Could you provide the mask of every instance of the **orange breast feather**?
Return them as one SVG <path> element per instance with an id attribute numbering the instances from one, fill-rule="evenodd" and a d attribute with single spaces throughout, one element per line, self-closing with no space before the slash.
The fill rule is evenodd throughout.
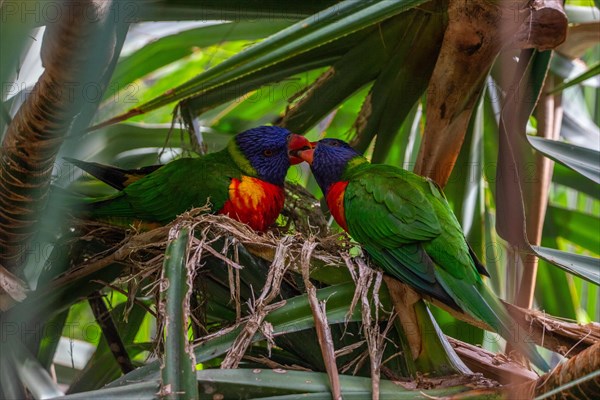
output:
<path id="1" fill-rule="evenodd" d="M 230 217 L 247 224 L 253 229 L 259 231 L 264 231 L 275 222 L 283 207 L 285 195 L 283 188 L 258 179 L 246 176 L 242 176 L 242 180 L 232 179 L 229 189 L 229 199 L 218 213 L 230 216 Z"/>
<path id="2" fill-rule="evenodd" d="M 345 190 L 349 182 L 337 182 L 332 184 L 330 188 L 326 199 L 328 207 L 332 215 L 336 221 L 344 230 L 348 231 L 345 215 L 344 202 L 344 198 Z"/>

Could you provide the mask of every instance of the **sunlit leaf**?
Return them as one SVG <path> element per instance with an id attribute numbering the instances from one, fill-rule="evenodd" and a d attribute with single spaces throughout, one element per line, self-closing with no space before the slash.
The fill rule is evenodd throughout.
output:
<path id="1" fill-rule="evenodd" d="M 119 377 L 121 372 L 104 336 L 100 341 L 96 350 L 85 367 L 70 386 L 69 393 L 75 393 L 98 389 Z M 130 358 L 144 350 L 151 350 L 145 345 L 134 345 L 133 343 L 140 326 L 146 314 L 146 309 L 136 304 L 128 314 L 127 321 L 123 320 L 123 314 L 126 309 L 127 303 L 123 302 L 116 306 L 111 312 L 114 321 L 115 321 L 126 350 Z"/>
<path id="2" fill-rule="evenodd" d="M 572 188 L 593 198 L 600 200 L 600 186 L 596 185 L 591 185 L 588 179 L 579 173 L 558 163 L 554 164 L 553 182 Z"/>
<path id="3" fill-rule="evenodd" d="M 536 246 L 532 246 L 532 248 L 538 256 L 563 269 L 569 272 L 593 283 L 600 286 L 600 259 L 573 253 L 565 252 L 554 249 Z"/>
<path id="4" fill-rule="evenodd" d="M 547 210 L 546 222 L 547 226 L 550 219 L 553 230 L 544 232 L 559 237 L 564 238 L 600 256 L 600 237 L 597 230 L 600 226 L 600 218 L 594 215 L 577 211 L 554 206 L 549 206 Z"/>
<path id="5" fill-rule="evenodd" d="M 527 136 L 528 140 L 534 148 L 556 161 L 578 172 L 597 183 L 600 183 L 600 152 L 566 143 L 532 136 Z"/>
<path id="6" fill-rule="evenodd" d="M 565 6 L 565 10 L 570 22 L 573 23 L 582 23 L 589 22 L 598 21 L 599 17 L 599 12 L 598 7 L 600 7 L 598 0 L 593 0 L 595 5 L 591 4 L 591 1 L 586 1 L 586 5 L 574 5 L 568 4 Z"/>
<path id="7" fill-rule="evenodd" d="M 258 24 L 254 22 L 227 23 L 191 29 L 158 39 L 150 43 L 120 60 L 113 75 L 111 83 L 105 95 L 105 99 L 121 90 L 126 89 L 127 85 L 164 66 L 191 54 L 198 49 L 226 41 L 249 40 L 256 40 L 270 35 L 288 26 L 290 22 L 280 21 L 273 21 L 269 23 Z"/>
<path id="8" fill-rule="evenodd" d="M 594 121 L 586 109 L 585 100 L 582 92 L 580 88 L 575 87 L 566 90 L 564 96 L 566 96 L 566 92 L 578 92 L 576 93 L 569 93 L 569 100 L 564 103 L 563 121 L 560 133 L 562 138 L 575 145 L 581 146 L 600 151 L 600 127 Z"/>
<path id="9" fill-rule="evenodd" d="M 380 1 L 360 2 L 346 1 L 327 9 L 315 16 L 299 22 L 291 26 L 261 42 L 235 55 L 193 79 L 173 89 L 169 92 L 153 100 L 136 107 L 124 115 L 114 118 L 114 122 L 152 110 L 192 95 L 197 95 L 235 78 L 246 75 L 303 53 L 321 45 L 352 33 L 423 3 L 426 0 L 404 0 L 399 2 Z"/>
<path id="10" fill-rule="evenodd" d="M 570 79 L 562 84 L 557 86 L 552 90 L 548 93 L 555 93 L 585 81 L 590 78 L 600 74 L 600 63 L 599 63 L 589 68 L 589 69 L 585 72 L 578 76 L 574 78 Z"/>

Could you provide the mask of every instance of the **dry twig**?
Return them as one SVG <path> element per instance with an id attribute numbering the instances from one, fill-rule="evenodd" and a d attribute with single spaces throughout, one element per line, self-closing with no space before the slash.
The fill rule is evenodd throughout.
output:
<path id="1" fill-rule="evenodd" d="M 273 340 L 272 327 L 269 323 L 265 323 L 264 319 L 270 310 L 267 306 L 279 295 L 281 283 L 288 266 L 286 262 L 286 257 L 290 241 L 290 237 L 284 237 L 279 243 L 273 262 L 269 270 L 268 276 L 260 296 L 253 303 L 249 304 L 250 309 L 252 313 L 244 328 L 231 347 L 221 365 L 222 369 L 236 368 L 250 345 L 255 334 L 260 329 L 271 346 Z"/>
<path id="2" fill-rule="evenodd" d="M 335 351 L 331 331 L 326 314 L 326 302 L 318 300 L 315 287 L 310 281 L 310 261 L 312 252 L 317 245 L 311 238 L 302 246 L 302 256 L 301 260 L 302 270 L 302 274 L 309 302 L 315 323 L 318 340 L 329 379 L 331 387 L 332 396 L 334 400 L 342 400 L 341 389 L 335 355 Z"/>
<path id="3" fill-rule="evenodd" d="M 389 330 L 393 325 L 394 317 L 388 319 L 388 324 L 383 333 L 380 331 L 379 320 L 379 310 L 381 306 L 378 294 L 382 283 L 383 275 L 380 271 L 376 271 L 369 267 L 362 258 L 357 258 L 354 264 L 347 254 L 340 254 L 347 266 L 356 285 L 356 290 L 349 311 L 350 315 L 360 299 L 363 331 L 367 343 L 371 374 L 372 384 L 372 396 L 373 400 L 379 399 L 379 388 L 382 359 L 385 348 L 385 339 Z M 370 292 L 371 292 L 375 309 L 374 314 L 371 309 L 371 301 Z"/>

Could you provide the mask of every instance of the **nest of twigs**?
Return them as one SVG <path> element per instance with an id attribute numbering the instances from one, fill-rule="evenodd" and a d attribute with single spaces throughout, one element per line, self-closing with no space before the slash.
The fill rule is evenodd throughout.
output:
<path id="1" fill-rule="evenodd" d="M 158 305 L 166 247 L 174 231 L 187 226 L 191 231 L 186 268 L 194 283 L 188 312 L 198 345 L 242 326 L 240 333 L 221 363 L 221 368 L 236 368 L 242 360 L 265 365 L 271 368 L 306 369 L 302 366 L 281 365 L 265 356 L 246 356 L 255 334 L 260 333 L 265 337 L 268 350 L 277 345 L 272 327 L 265 319 L 268 314 L 282 306 L 289 296 L 307 293 L 313 313 L 325 368 L 330 375 L 338 370 L 339 356 L 349 360 L 339 367 L 341 372 L 356 373 L 363 367 L 369 369 L 374 379 L 381 372 L 391 379 L 400 380 L 385 364 L 392 358 L 406 356 L 396 347 L 392 357 L 384 358 L 384 350 L 396 345 L 388 338 L 394 315 L 393 309 L 383 309 L 378 297 L 382 288 L 382 273 L 371 267 L 366 259 L 350 257 L 349 250 L 355 246 L 346 236 L 327 232 L 323 216 L 319 213 L 316 225 L 305 217 L 304 222 L 292 221 L 296 228 L 294 234 L 289 233 L 288 227 L 278 228 L 266 233 L 257 233 L 245 225 L 224 216 L 206 214 L 206 207 L 187 212 L 168 225 L 146 231 L 134 226 L 126 229 L 95 221 L 74 221 L 75 233 L 70 243 L 72 267 L 50 284 L 49 288 L 88 277 L 110 265 L 122 265 L 123 269 L 114 281 L 104 284 L 127 294 L 131 305 L 140 297 L 154 297 Z M 327 321 L 325 302 L 317 300 L 316 290 L 327 282 L 310 278 L 319 275 L 319 270 L 334 270 L 354 281 L 356 288 L 350 311 L 359 306 L 362 317 L 360 324 L 361 338 L 350 346 L 334 349 L 330 326 Z M 583 326 L 550 318 L 542 313 L 514 308 L 512 312 L 532 327 L 534 340 L 564 354 L 574 355 L 600 339 L 600 330 L 597 325 Z M 520 380 L 535 378 L 525 369 L 508 359 L 499 362 L 497 356 L 473 346 L 452 339 L 452 344 L 471 368 L 480 364 L 505 371 L 492 376 L 501 379 L 503 372 Z M 212 318 L 206 308 L 210 300 L 208 285 L 215 285 L 229 292 L 229 305 L 235 312 L 235 320 L 225 327 Z M 495 384 L 478 376 L 451 379 L 423 378 L 406 385 L 424 388 L 470 383 L 478 387 L 487 387 Z M 245 286 L 240 277 L 244 268 L 258 268 L 264 278 L 257 286 Z M 155 315 L 160 327 L 165 316 L 156 307 L 148 310 Z M 305 215 L 309 216 L 315 205 L 311 205 Z"/>

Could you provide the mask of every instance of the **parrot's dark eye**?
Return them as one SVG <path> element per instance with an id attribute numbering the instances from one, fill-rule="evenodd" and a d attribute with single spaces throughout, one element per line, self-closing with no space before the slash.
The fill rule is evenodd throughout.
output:
<path id="1" fill-rule="evenodd" d="M 332 146 L 337 147 L 339 146 L 339 142 L 335 141 L 334 141 L 329 144 Z"/>
<path id="2" fill-rule="evenodd" d="M 271 149 L 266 149 L 263 151 L 263 155 L 267 157 L 271 157 L 274 153 Z"/>

